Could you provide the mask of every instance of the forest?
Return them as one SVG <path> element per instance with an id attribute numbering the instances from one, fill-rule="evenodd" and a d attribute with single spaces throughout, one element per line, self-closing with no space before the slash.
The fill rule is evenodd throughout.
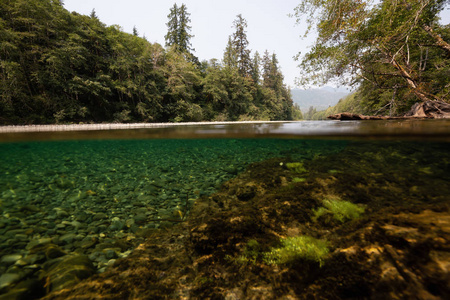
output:
<path id="1" fill-rule="evenodd" d="M 247 21 L 239 14 L 232 25 L 235 33 L 224 39 L 224 58 L 201 61 L 196 57 L 191 44 L 192 30 L 190 24 L 190 15 L 186 6 L 174 4 L 168 15 L 166 44 L 151 43 L 144 37 L 140 37 L 135 27 L 132 34 L 126 33 L 118 26 L 106 26 L 97 16 L 94 9 L 89 16 L 67 11 L 60 0 L 1 0 L 0 8 L 0 124 L 31 124 L 124 122 L 174 122 L 260 120 L 292 120 L 301 118 L 301 112 L 293 103 L 289 88 L 284 84 L 276 54 L 267 51 L 262 54 L 250 52 L 246 33 Z"/>

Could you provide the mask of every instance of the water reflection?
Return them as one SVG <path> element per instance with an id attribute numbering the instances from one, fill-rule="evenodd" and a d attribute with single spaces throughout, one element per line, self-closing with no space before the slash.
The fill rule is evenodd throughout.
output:
<path id="1" fill-rule="evenodd" d="M 446 141 L 450 139 L 450 120 L 364 120 L 362 121 L 309 121 L 287 122 L 237 122 L 215 123 L 165 124 L 116 124 L 82 125 L 78 126 L 70 125 L 68 127 L 58 126 L 59 131 L 50 131 L 56 128 L 50 126 L 38 127 L 25 127 L 13 126 L 0 127 L 0 142 L 34 140 L 63 140 L 86 139 L 144 139 L 177 138 L 262 138 L 266 137 L 293 138 L 329 137 L 333 138 L 348 137 L 379 138 L 432 139 Z M 19 132 L 23 129 L 29 132 Z"/>

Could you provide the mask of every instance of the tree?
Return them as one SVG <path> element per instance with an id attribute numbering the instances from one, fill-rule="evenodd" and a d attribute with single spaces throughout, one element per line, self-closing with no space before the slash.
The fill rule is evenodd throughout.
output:
<path id="1" fill-rule="evenodd" d="M 253 57 L 251 67 L 251 76 L 255 84 L 259 84 L 261 75 L 260 69 L 261 63 L 261 59 L 260 54 L 256 51 Z"/>
<path id="2" fill-rule="evenodd" d="M 239 14 L 233 24 L 235 31 L 232 36 L 232 46 L 236 54 L 237 62 L 237 66 L 241 75 L 246 76 L 250 75 L 251 69 L 251 63 L 250 52 L 251 52 L 248 48 L 249 43 L 247 39 L 246 31 L 247 25 L 247 21 L 243 18 L 241 14 Z"/>
<path id="3" fill-rule="evenodd" d="M 190 43 L 184 44 L 178 41 L 189 40 L 189 18 L 185 6 L 174 6 L 175 17 L 168 22 L 188 29 L 184 32 L 175 31 L 176 35 L 167 34 L 168 39 L 174 38 L 177 42 L 166 49 L 139 36 L 135 26 L 132 34 L 126 33 L 117 25 L 107 26 L 101 22 L 93 11 L 90 16 L 67 12 L 59 0 L 16 0 L 0 2 L 0 124 L 60 123 L 73 122 L 149 122 L 223 120 L 282 119 L 289 110 L 284 108 L 289 102 L 284 90 L 276 92 L 258 83 L 258 54 L 254 59 L 250 73 L 241 74 L 238 68 L 238 57 L 231 36 L 222 67 L 216 60 L 202 64 L 194 62 L 192 54 L 185 50 L 181 51 L 180 45 L 190 50 Z"/>
<path id="4" fill-rule="evenodd" d="M 301 4 L 296 8 L 295 13 L 298 23 L 305 16 L 310 28 L 316 26 L 318 37 L 311 51 L 304 56 L 300 64 L 304 76 L 300 82 L 304 84 L 323 84 L 331 80 L 336 80 L 342 84 L 360 82 L 371 83 L 375 86 L 382 86 L 386 89 L 385 83 L 390 83 L 389 89 L 395 94 L 399 88 L 407 89 L 408 93 L 423 101 L 431 99 L 440 99 L 439 94 L 446 94 L 443 90 L 448 89 L 448 79 L 441 87 L 434 86 L 429 77 L 422 75 L 429 69 L 437 70 L 436 65 L 431 64 L 431 60 L 439 60 L 442 55 L 447 55 L 446 44 L 444 40 L 433 34 L 434 30 L 442 30 L 437 21 L 438 13 L 443 9 L 447 2 L 446 0 L 383 0 L 376 4 L 369 0 L 303 0 Z M 431 51 L 426 57 L 427 49 L 439 48 L 434 57 L 430 57 Z"/>
<path id="5" fill-rule="evenodd" d="M 228 38 L 228 42 L 226 48 L 224 52 L 223 63 L 224 66 L 230 69 L 237 69 L 238 67 L 238 59 L 236 49 L 234 48 L 231 36 Z"/>
<path id="6" fill-rule="evenodd" d="M 163 106 L 164 112 L 164 121 L 173 121 L 177 122 L 182 121 L 201 121 L 203 117 L 201 107 L 196 103 L 197 89 L 201 82 L 199 71 L 189 59 L 188 53 L 178 51 L 173 47 L 166 53 L 164 70 L 167 81 L 167 85 L 166 92 L 164 96 Z"/>
<path id="7" fill-rule="evenodd" d="M 271 56 L 267 50 L 266 50 L 263 57 L 263 80 L 264 86 L 272 89 L 276 91 L 281 91 L 283 84 L 283 76 L 279 70 L 278 64 L 278 60 L 274 52 Z"/>
<path id="8" fill-rule="evenodd" d="M 179 7 L 175 4 L 170 10 L 168 17 L 169 21 L 166 25 L 168 26 L 168 31 L 165 37 L 167 47 L 175 46 L 181 51 L 190 53 L 194 50 L 190 41 L 190 39 L 195 36 L 190 34 L 191 29 L 190 22 L 190 15 L 187 11 L 187 8 L 185 4 L 183 4 Z"/>
<path id="9" fill-rule="evenodd" d="M 98 19 L 98 17 L 96 13 L 95 9 L 92 9 L 91 14 L 90 12 L 90 17 L 93 19 Z"/>
<path id="10" fill-rule="evenodd" d="M 169 15 L 167 16 L 168 18 L 168 23 L 166 23 L 168 30 L 167 34 L 165 35 L 166 47 L 170 47 L 173 45 L 178 45 L 179 43 L 178 39 L 179 21 L 179 10 L 177 4 L 175 3 L 171 9 Z"/>

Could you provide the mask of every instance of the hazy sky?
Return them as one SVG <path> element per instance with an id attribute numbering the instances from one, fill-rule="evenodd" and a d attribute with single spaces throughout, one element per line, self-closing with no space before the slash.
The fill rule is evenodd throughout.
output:
<path id="1" fill-rule="evenodd" d="M 242 14 L 248 23 L 247 36 L 252 54 L 257 51 L 262 55 L 266 49 L 277 54 L 281 69 L 285 77 L 285 83 L 292 87 L 298 74 L 297 62 L 292 58 L 300 51 L 305 54 L 314 38 L 300 39 L 304 32 L 304 27 L 295 24 L 295 19 L 288 17 L 301 0 L 184 0 L 180 1 L 168 0 L 64 0 L 64 5 L 67 10 L 89 15 L 93 8 L 101 21 L 107 25 L 117 24 L 126 32 L 131 33 L 135 25 L 140 36 L 144 35 L 151 42 L 157 42 L 164 46 L 165 42 L 164 36 L 167 32 L 167 16 L 175 1 L 178 5 L 185 4 L 191 16 L 192 35 L 196 35 L 191 40 L 196 56 L 201 60 L 208 60 L 214 58 L 221 60 L 229 37 L 233 32 L 232 24 L 238 14 Z M 448 9 L 445 18 L 446 24 L 450 19 Z"/>

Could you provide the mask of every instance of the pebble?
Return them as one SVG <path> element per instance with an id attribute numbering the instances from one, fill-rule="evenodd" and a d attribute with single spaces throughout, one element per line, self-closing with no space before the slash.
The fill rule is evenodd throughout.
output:
<path id="1" fill-rule="evenodd" d="M 143 214 L 139 214 L 134 217 L 134 222 L 137 224 L 141 224 L 145 223 L 147 219 L 147 215 Z"/>
<path id="2" fill-rule="evenodd" d="M 2 256 L 1 260 L 0 261 L 3 264 L 10 265 L 15 263 L 16 261 L 20 260 L 23 256 L 20 254 L 8 254 L 10 255 L 6 255 Z"/>
<path id="3" fill-rule="evenodd" d="M 104 219 L 106 219 L 109 217 L 104 213 L 97 213 L 93 216 L 93 220 L 96 221 Z"/>
<path id="4" fill-rule="evenodd" d="M 15 283 L 21 279 L 21 277 L 19 274 L 11 273 L 5 273 L 0 276 L 0 290 L 4 290 L 3 289 L 8 287 Z"/>
<path id="5" fill-rule="evenodd" d="M 76 234 L 72 233 L 68 233 L 66 234 L 61 236 L 59 239 L 61 241 L 65 244 L 70 244 L 75 240 L 76 236 Z"/>

